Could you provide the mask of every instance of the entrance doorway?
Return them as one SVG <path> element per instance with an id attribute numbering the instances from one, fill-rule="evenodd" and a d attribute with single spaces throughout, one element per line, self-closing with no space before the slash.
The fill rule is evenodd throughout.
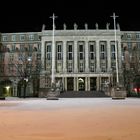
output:
<path id="1" fill-rule="evenodd" d="M 74 89 L 74 78 L 72 77 L 68 77 L 67 80 L 67 90 L 69 91 L 73 91 Z"/>
<path id="2" fill-rule="evenodd" d="M 90 80 L 90 91 L 92 91 L 96 90 L 96 79 L 98 78 L 94 77 L 91 77 Z"/>
<path id="3" fill-rule="evenodd" d="M 85 78 L 84 77 L 80 77 L 79 79 L 78 77 L 79 90 L 80 91 L 85 91 Z"/>

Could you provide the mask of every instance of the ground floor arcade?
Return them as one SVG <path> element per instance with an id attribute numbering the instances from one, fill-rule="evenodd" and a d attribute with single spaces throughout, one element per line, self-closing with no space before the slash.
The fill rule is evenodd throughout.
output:
<path id="1" fill-rule="evenodd" d="M 55 80 L 56 86 L 58 82 L 59 83 L 62 91 L 105 91 L 109 84 L 114 83 L 113 81 L 115 81 L 112 75 L 110 74 L 96 74 L 92 75 L 88 74 L 77 74 L 73 75 L 67 74 L 66 75 L 62 74 L 57 75 L 56 73 L 55 78 Z M 51 76 L 46 76 L 42 75 L 44 76 L 40 76 L 40 83 L 36 82 L 38 83 L 28 82 L 28 83 L 25 90 L 25 88 L 18 80 L 10 78 L 8 81 L 2 82 L 1 80 L 0 89 L 0 94 L 6 96 L 7 96 L 23 97 L 25 92 L 26 93 L 26 97 L 35 97 L 39 96 L 40 92 L 41 92 L 42 95 L 46 95 L 48 91 L 51 87 Z"/>

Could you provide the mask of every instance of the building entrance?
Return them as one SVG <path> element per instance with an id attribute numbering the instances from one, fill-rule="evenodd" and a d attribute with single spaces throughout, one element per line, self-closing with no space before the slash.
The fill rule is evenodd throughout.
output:
<path id="1" fill-rule="evenodd" d="M 78 78 L 79 90 L 80 91 L 85 91 L 85 78 L 83 76 L 82 78 Z"/>
<path id="2" fill-rule="evenodd" d="M 96 79 L 98 78 L 94 77 L 91 77 L 90 80 L 90 91 L 96 90 Z"/>
<path id="3" fill-rule="evenodd" d="M 74 89 L 74 78 L 72 77 L 68 77 L 67 80 L 67 90 L 69 91 L 73 91 Z"/>

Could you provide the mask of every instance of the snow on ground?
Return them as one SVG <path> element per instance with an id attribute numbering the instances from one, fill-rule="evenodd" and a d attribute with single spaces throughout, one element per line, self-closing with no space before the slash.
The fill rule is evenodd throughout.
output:
<path id="1" fill-rule="evenodd" d="M 6 108 L 10 106 L 11 104 L 11 108 L 9 109 L 22 109 L 26 110 L 37 109 L 56 109 L 73 108 L 90 107 L 108 106 L 121 106 L 119 105 L 128 106 L 136 106 L 134 105 L 140 106 L 140 99 L 138 98 L 128 98 L 124 99 L 114 100 L 111 98 L 59 98 L 59 100 L 48 100 L 45 98 L 21 98 L 7 97 L 6 100 L 1 100 L 0 103 L 0 107 Z"/>
<path id="2" fill-rule="evenodd" d="M 0 139 L 3 140 L 140 140 L 140 99 L 136 98 L 127 98 L 123 100 L 112 100 L 112 98 L 59 98 L 59 100 L 46 100 L 46 98 L 15 98 L 7 97 L 6 100 L 0 100 Z"/>

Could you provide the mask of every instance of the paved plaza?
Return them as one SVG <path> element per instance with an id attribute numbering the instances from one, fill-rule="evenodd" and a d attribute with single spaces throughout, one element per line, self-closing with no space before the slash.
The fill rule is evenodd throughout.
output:
<path id="1" fill-rule="evenodd" d="M 19 98 L 7 97 L 6 100 L 0 100 L 0 114 L 1 118 L 0 125 L 0 136 L 2 140 L 132 140 L 132 139 L 136 140 L 140 140 L 140 132 L 139 134 L 140 128 L 140 98 L 128 98 L 121 100 L 112 100 L 112 98 L 59 98 L 59 100 L 46 100 L 46 98 Z"/>

